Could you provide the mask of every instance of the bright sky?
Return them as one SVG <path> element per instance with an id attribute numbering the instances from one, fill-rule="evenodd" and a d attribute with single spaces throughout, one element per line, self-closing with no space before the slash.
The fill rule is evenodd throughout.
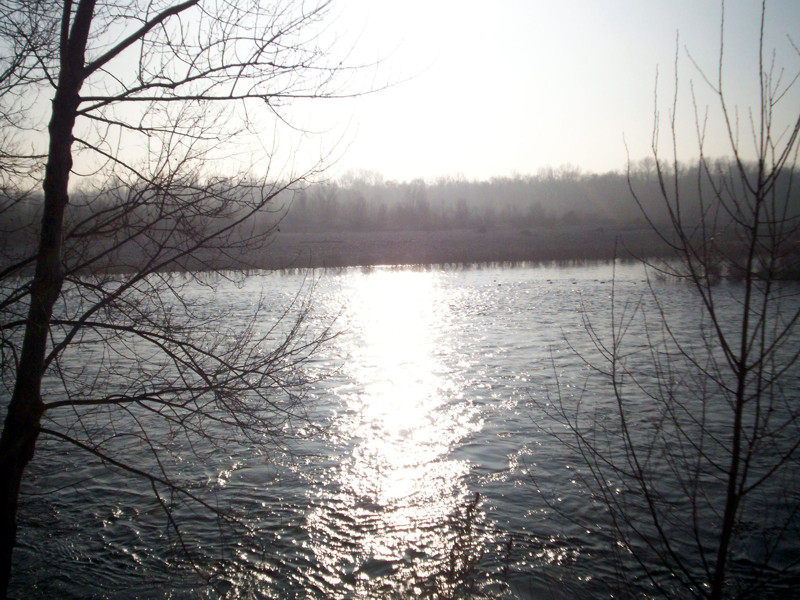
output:
<path id="1" fill-rule="evenodd" d="M 682 158 L 696 156 L 696 136 L 688 85 L 693 81 L 701 110 L 708 106 L 718 114 L 701 76 L 687 58 L 686 47 L 700 66 L 714 79 L 718 57 L 721 8 L 718 0 L 454 0 L 341 0 L 333 10 L 339 14 L 335 27 L 357 37 L 357 60 L 384 58 L 376 80 L 402 81 L 387 91 L 317 109 L 344 132 L 346 145 L 334 171 L 375 170 L 394 180 L 460 175 L 472 179 L 535 173 L 542 167 L 570 164 L 592 172 L 623 169 L 626 160 L 625 139 L 633 160 L 649 155 L 653 121 L 655 78 L 658 67 L 662 126 L 666 127 L 673 90 L 676 35 L 680 35 L 680 72 L 679 139 Z M 756 0 L 728 0 L 725 10 L 725 60 L 724 83 L 742 116 L 758 101 L 757 61 L 760 2 Z M 774 0 L 768 3 L 766 49 L 778 48 L 778 61 L 796 74 L 800 58 L 786 38 L 789 34 L 800 47 L 800 1 Z M 717 156 L 729 154 L 712 133 L 707 154 Z M 800 104 L 797 95 L 787 102 L 795 112 Z"/>

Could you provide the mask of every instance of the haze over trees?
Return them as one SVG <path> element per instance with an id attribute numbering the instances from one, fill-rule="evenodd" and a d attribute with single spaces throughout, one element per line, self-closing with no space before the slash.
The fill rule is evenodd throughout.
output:
<path id="1" fill-rule="evenodd" d="M 389 249 L 395 236 L 404 233 L 452 232 L 428 258 L 436 262 L 459 262 L 465 259 L 492 261 L 519 260 L 589 259 L 613 257 L 616 242 L 621 253 L 629 244 L 636 254 L 659 254 L 666 251 L 661 239 L 650 233 L 642 208 L 655 224 L 669 223 L 670 216 L 662 201 L 658 171 L 652 158 L 634 162 L 626 172 L 584 173 L 573 167 L 545 169 L 534 175 L 494 178 L 485 182 L 448 177 L 429 182 L 420 179 L 407 182 L 386 181 L 378 172 L 356 172 L 325 183 L 312 183 L 293 190 L 281 190 L 274 200 L 236 224 L 238 212 L 228 216 L 236 236 L 246 239 L 254 232 L 274 234 L 271 258 L 248 250 L 245 244 L 231 244 L 224 255 L 205 249 L 172 265 L 176 268 L 228 267 L 249 262 L 252 267 L 302 266 L 304 258 L 292 259 L 288 245 L 309 235 L 331 240 L 330 234 L 339 234 L 341 243 L 353 239 L 353 250 L 342 249 L 330 264 L 331 248 L 321 248 L 318 256 L 309 258 L 316 267 L 383 263 L 395 257 L 402 262 L 425 262 L 425 255 L 393 255 Z M 698 224 L 702 217 L 702 197 L 713 193 L 700 163 L 661 166 L 661 177 L 672 177 L 681 193 L 683 219 Z M 33 241 L 41 204 L 35 194 L 7 210 L 6 221 L 21 224 L 10 228 L 3 241 L 8 252 L 18 251 Z M 787 215 L 800 215 L 800 190 L 792 184 L 794 173 L 789 168 L 776 176 L 776 189 L 787 197 Z M 113 198 L 82 191 L 73 194 L 71 218 L 78 220 Z M 126 255 L 123 247 L 103 265 L 94 265 L 96 269 L 123 270 L 140 254 Z M 554 243 L 546 237 L 557 231 L 572 234 L 564 243 L 572 252 L 555 247 L 548 253 L 545 247 Z M 703 160 L 716 173 L 732 168 L 729 160 Z M 500 245 L 536 244 L 540 245 L 510 256 Z M 237 194 L 252 194 L 253 181 L 238 182 Z M 350 234 L 383 234 L 373 241 L 346 237 Z M 485 245 L 482 254 L 468 254 L 463 247 Z M 149 219 L 138 209 L 127 216 L 130 221 Z M 757 173 L 757 165 L 742 162 L 747 173 Z M 232 183 L 219 180 L 220 194 Z M 630 195 L 633 186 L 641 209 Z M 476 237 L 489 232 L 488 238 Z"/>
<path id="2" fill-rule="evenodd" d="M 378 173 L 354 173 L 338 181 L 312 186 L 296 194 L 280 228 L 289 231 L 338 230 L 364 231 L 505 228 L 604 227 L 621 228 L 647 225 L 646 220 L 630 193 L 631 186 L 636 187 L 638 200 L 657 223 L 669 221 L 669 214 L 661 201 L 660 183 L 654 160 L 647 158 L 632 164 L 628 172 L 583 173 L 580 169 L 568 166 L 544 169 L 535 175 L 493 178 L 487 181 L 472 181 L 456 178 L 443 178 L 430 182 L 419 179 L 408 182 L 385 181 Z M 703 178 L 704 164 L 670 164 L 668 174 L 662 169 L 661 175 L 671 177 L 672 169 L 676 169 L 675 181 L 685 199 L 685 218 L 697 222 L 702 215 L 701 194 L 708 194 L 712 190 Z M 789 206 L 793 214 L 800 214 L 800 193 L 791 188 L 792 172 L 780 172 L 776 186 L 790 193 Z M 732 167 L 727 160 L 706 161 L 718 172 Z M 758 165 L 742 163 L 747 172 L 756 172 Z"/>

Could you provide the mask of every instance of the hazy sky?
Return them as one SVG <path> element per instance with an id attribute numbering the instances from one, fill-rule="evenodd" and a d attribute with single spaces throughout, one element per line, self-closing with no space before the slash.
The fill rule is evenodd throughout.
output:
<path id="1" fill-rule="evenodd" d="M 493 2 L 461 0 L 342 0 L 336 8 L 336 27 L 357 36 L 355 59 L 367 61 L 383 58 L 376 81 L 389 80 L 402 82 L 385 91 L 318 110 L 332 122 L 344 123 L 346 149 L 335 170 L 370 169 L 396 180 L 458 175 L 474 178 L 535 173 L 542 167 L 570 164 L 595 173 L 625 167 L 625 139 L 634 160 L 648 155 L 653 125 L 655 77 L 658 67 L 660 112 L 666 126 L 673 90 L 676 35 L 680 35 L 680 140 L 684 159 L 697 152 L 689 83 L 693 81 L 701 109 L 710 106 L 712 116 L 719 113 L 700 75 L 687 58 L 686 49 L 714 79 L 719 52 L 721 7 L 718 0 L 497 0 Z M 758 102 L 757 70 L 760 1 L 728 0 L 725 9 L 725 86 L 741 113 Z M 787 40 L 788 33 L 800 47 L 800 2 L 796 0 L 769 1 L 766 48 L 779 48 L 778 61 L 796 73 L 800 59 Z M 727 153 L 711 132 L 708 153 L 717 156 Z M 800 105 L 795 94 L 792 109 Z"/>

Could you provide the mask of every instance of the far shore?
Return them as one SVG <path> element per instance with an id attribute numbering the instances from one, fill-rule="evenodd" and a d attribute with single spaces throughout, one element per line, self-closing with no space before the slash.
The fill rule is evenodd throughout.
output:
<path id="1" fill-rule="evenodd" d="M 651 229 L 643 228 L 564 227 L 544 228 L 519 228 L 374 231 L 276 231 L 262 247 L 222 253 L 211 248 L 199 251 L 173 265 L 175 270 L 197 271 L 210 270 L 274 270 L 392 265 L 459 265 L 487 263 L 532 263 L 583 261 L 605 261 L 618 258 L 663 256 L 663 244 Z M 135 270 L 142 256 L 138 253 L 119 252 L 99 269 L 103 272 L 129 272 Z M 31 251 L 13 243 L 14 252 L 4 252 L 7 261 L 13 254 L 20 260 Z M 26 272 L 34 264 L 27 260 L 20 272 Z"/>
<path id="2" fill-rule="evenodd" d="M 647 228 L 618 230 L 602 228 L 584 228 L 574 227 L 553 229 L 495 229 L 483 230 L 463 229 L 420 231 L 338 232 L 277 232 L 268 246 L 246 260 L 252 267 L 261 269 L 334 268 L 357 266 L 546 262 L 557 261 L 605 260 L 660 254 L 660 240 Z"/>

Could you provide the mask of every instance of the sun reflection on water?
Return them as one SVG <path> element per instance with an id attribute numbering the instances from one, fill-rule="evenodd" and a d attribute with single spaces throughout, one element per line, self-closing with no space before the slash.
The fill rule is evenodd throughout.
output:
<path id="1" fill-rule="evenodd" d="M 312 549 L 327 574 L 326 581 L 343 595 L 374 592 L 376 585 L 387 585 L 392 578 L 425 575 L 447 551 L 449 517 L 468 494 L 465 481 L 470 464 L 450 456 L 456 443 L 477 427 L 474 412 L 462 396 L 463 385 L 452 362 L 454 352 L 442 334 L 451 309 L 436 273 L 410 271 L 378 270 L 368 273 L 352 274 L 343 287 L 347 303 L 345 315 L 349 356 L 345 369 L 350 383 L 338 391 L 343 407 L 333 433 L 341 447 L 341 464 L 328 474 L 308 518 Z"/>

